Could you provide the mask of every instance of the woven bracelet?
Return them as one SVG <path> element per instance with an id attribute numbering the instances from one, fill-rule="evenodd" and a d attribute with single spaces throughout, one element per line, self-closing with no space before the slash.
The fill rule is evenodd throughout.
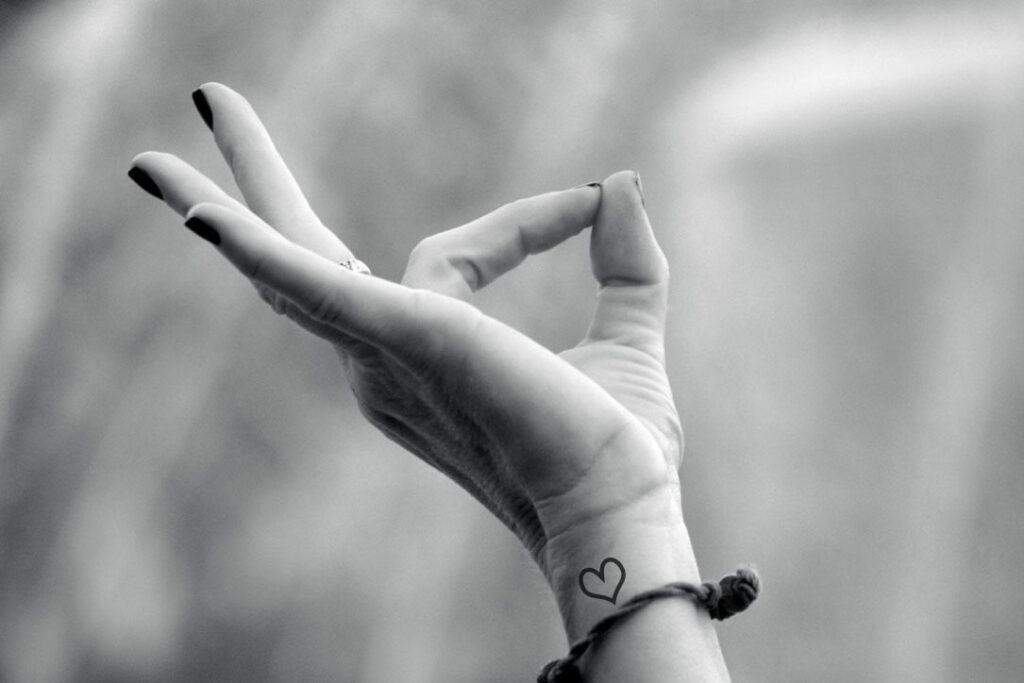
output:
<path id="1" fill-rule="evenodd" d="M 713 619 L 723 620 L 746 609 L 758 596 L 761 581 L 754 570 L 741 568 L 734 574 L 723 577 L 718 583 L 707 582 L 699 585 L 683 582 L 671 583 L 659 588 L 639 593 L 626 602 L 616 611 L 598 621 L 591 629 L 587 635 L 572 646 L 567 657 L 554 660 L 545 665 L 538 676 L 537 683 L 584 683 L 575 663 L 592 644 L 604 637 L 607 632 L 628 616 L 658 599 L 672 597 L 684 597 L 692 599 L 706 608 Z"/>

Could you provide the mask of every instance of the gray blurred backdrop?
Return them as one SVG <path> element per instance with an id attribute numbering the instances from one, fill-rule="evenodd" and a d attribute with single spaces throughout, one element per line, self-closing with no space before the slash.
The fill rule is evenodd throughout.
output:
<path id="1" fill-rule="evenodd" d="M 557 612 L 540 574 L 507 531 L 462 491 L 363 424 L 329 346 L 274 315 L 220 257 L 125 176 L 133 155 L 148 148 L 174 152 L 236 191 L 188 95 L 204 81 L 223 81 L 251 98 L 320 216 L 382 277 L 397 279 L 415 242 L 521 196 L 599 179 L 624 167 L 642 172 L 650 216 L 674 270 L 669 369 L 687 435 L 683 505 L 704 576 L 713 579 L 751 560 L 766 580 L 762 600 L 718 630 L 736 681 L 1014 681 L 1023 669 L 1024 445 L 1021 287 L 1024 273 L 1024 10 L 1018 3 L 839 0 L 589 2 L 72 0 L 0 6 L 0 681 L 49 681 L 528 681 L 566 646 Z M 557 350 L 573 344 L 585 331 L 594 291 L 583 236 L 527 264 L 480 296 L 479 306 Z"/>

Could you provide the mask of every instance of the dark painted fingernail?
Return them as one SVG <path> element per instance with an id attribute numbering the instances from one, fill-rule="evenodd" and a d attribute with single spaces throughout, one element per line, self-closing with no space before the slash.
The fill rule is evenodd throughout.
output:
<path id="1" fill-rule="evenodd" d="M 132 167 L 128 172 L 128 176 L 141 188 L 156 198 L 163 200 L 163 196 L 158 186 L 144 170 L 138 167 Z"/>
<path id="2" fill-rule="evenodd" d="M 192 217 L 185 221 L 185 226 L 197 235 L 215 245 L 220 245 L 220 235 L 214 228 L 198 217 Z"/>
<path id="3" fill-rule="evenodd" d="M 645 198 L 640 176 L 639 172 L 634 172 L 634 178 L 641 200 L 642 206 L 646 207 Z"/>
<path id="4" fill-rule="evenodd" d="M 210 130 L 213 131 L 213 113 L 206 98 L 201 89 L 196 89 L 192 94 L 193 101 L 201 117 Z"/>

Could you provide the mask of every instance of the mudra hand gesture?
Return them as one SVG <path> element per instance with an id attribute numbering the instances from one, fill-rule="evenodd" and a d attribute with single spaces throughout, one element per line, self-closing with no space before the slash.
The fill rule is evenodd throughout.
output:
<path id="1" fill-rule="evenodd" d="M 243 97 L 223 85 L 209 82 L 193 96 L 235 178 L 246 204 L 234 200 L 213 182 L 174 155 L 147 151 L 134 159 L 130 176 L 187 219 L 186 225 L 213 244 L 256 288 L 273 309 L 335 345 L 363 414 L 385 434 L 457 482 L 511 529 L 536 560 L 555 593 L 571 641 L 631 595 L 674 580 L 700 581 L 681 512 L 678 471 L 682 450 L 682 433 L 664 367 L 664 331 L 669 270 L 647 219 L 637 174 L 618 172 L 602 182 L 518 200 L 463 226 L 428 237 L 413 249 L 401 285 L 354 270 L 351 251 L 313 212 L 252 108 Z M 533 254 L 546 250 L 589 227 L 592 270 L 599 288 L 590 330 L 577 346 L 557 355 L 472 306 L 472 295 Z M 686 601 L 660 601 L 641 612 L 585 662 L 589 680 L 719 679 L 727 676 L 708 616 Z M 582 591 L 581 571 L 613 556 L 623 569 L 614 600 L 596 600 Z M 638 643 L 647 655 L 637 662 Z"/>

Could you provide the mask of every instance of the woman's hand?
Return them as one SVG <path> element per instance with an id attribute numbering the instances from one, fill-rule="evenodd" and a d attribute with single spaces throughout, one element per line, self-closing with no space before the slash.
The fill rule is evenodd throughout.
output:
<path id="1" fill-rule="evenodd" d="M 555 589 L 572 638 L 611 607 L 578 594 L 578 572 L 613 555 L 626 567 L 622 597 L 665 581 L 698 578 L 681 516 L 677 470 L 681 460 L 682 434 L 664 368 L 664 334 L 668 268 L 647 220 L 637 174 L 617 172 L 601 183 L 516 201 L 468 224 L 425 239 L 413 250 L 401 285 L 354 272 L 337 264 L 353 256 L 344 243 L 315 216 L 246 99 L 224 86 L 210 82 L 193 95 L 248 205 L 235 201 L 205 176 L 172 155 L 147 151 L 133 161 L 132 177 L 188 219 L 187 225 L 209 241 L 251 281 L 274 309 L 336 346 L 363 413 L 381 431 L 464 487 L 512 530 L 532 554 Z M 470 305 L 472 294 L 533 254 L 549 248 L 591 225 L 591 259 L 599 287 L 593 322 L 578 346 L 557 355 Z M 555 297 L 523 305 L 558 306 Z"/>

